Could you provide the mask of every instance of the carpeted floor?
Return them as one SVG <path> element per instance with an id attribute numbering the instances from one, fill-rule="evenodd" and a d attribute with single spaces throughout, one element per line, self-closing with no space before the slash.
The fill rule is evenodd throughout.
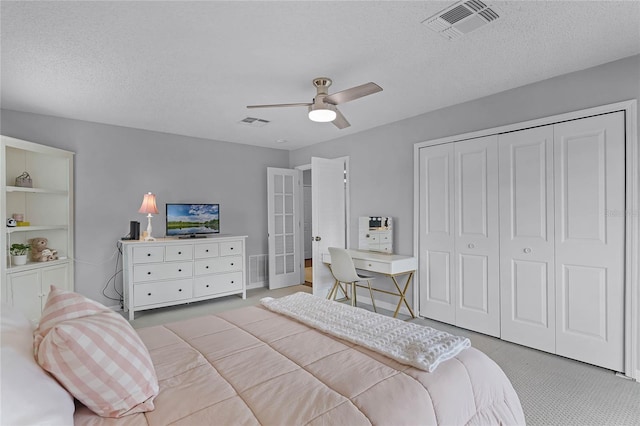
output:
<path id="1" fill-rule="evenodd" d="M 491 337 L 427 319 L 419 318 L 410 321 L 456 334 L 469 337 L 473 346 L 487 354 L 499 365 L 510 379 L 520 398 L 528 425 L 578 425 L 619 425 L 640 426 L 640 383 L 618 377 L 611 371 L 507 342 Z M 271 291 L 264 289 L 249 290 L 247 300 L 234 296 L 208 301 L 136 313 L 136 318 L 131 324 L 136 328 L 160 324 L 255 304 L 264 296 L 279 297 L 298 291 L 311 292 L 311 287 L 300 285 Z"/>

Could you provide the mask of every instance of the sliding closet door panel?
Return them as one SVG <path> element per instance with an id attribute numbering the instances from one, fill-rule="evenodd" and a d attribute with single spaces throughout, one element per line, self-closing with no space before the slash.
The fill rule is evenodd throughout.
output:
<path id="1" fill-rule="evenodd" d="M 623 371 L 624 279 L 624 215 L 625 207 L 624 114 L 620 112 L 557 124 L 554 129 L 556 217 L 556 247 L 557 353 L 565 356 L 619 371 Z"/>
<path id="2" fill-rule="evenodd" d="M 456 325 L 483 333 L 495 336 L 500 336 L 499 272 L 498 188 L 498 170 L 497 135 L 454 143 L 455 165 L 454 181 L 455 207 L 455 257 L 457 292 L 456 290 Z"/>
<path id="3" fill-rule="evenodd" d="M 454 247 L 453 214 L 454 208 L 453 195 L 453 143 L 423 148 L 420 151 L 420 211 L 422 215 L 420 219 L 419 254 L 420 266 L 419 270 L 420 294 L 420 315 L 448 323 L 455 324 L 455 290 L 453 269 Z"/>
<path id="4" fill-rule="evenodd" d="M 553 125 L 499 135 L 500 251 L 501 315 L 501 337 L 506 340 L 550 352 L 555 352 L 555 303 L 554 242 L 553 155 Z"/>

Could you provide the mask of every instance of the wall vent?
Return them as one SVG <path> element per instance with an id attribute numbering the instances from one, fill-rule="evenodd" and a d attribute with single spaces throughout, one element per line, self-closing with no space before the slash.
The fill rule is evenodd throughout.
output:
<path id="1" fill-rule="evenodd" d="M 249 287 L 253 288 L 265 286 L 268 282 L 268 254 L 261 254 L 259 255 L 249 255 Z"/>
<path id="2" fill-rule="evenodd" d="M 487 4 L 479 0 L 471 0 L 467 1 L 461 1 L 426 19 L 422 23 L 432 30 L 448 40 L 454 40 L 489 23 L 494 21 L 500 17 L 500 15 L 495 7 Z"/>
<path id="3" fill-rule="evenodd" d="M 270 121 L 262 119 L 251 117 L 246 117 L 239 122 L 240 124 L 252 127 L 262 127 L 270 123 Z"/>

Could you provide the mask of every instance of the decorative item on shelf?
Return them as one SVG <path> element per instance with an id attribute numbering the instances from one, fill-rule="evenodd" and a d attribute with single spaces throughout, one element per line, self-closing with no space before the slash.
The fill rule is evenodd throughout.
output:
<path id="1" fill-rule="evenodd" d="M 19 222 L 24 221 L 24 215 L 21 213 L 13 213 L 12 216 L 12 218 L 16 220 L 16 222 Z"/>
<path id="2" fill-rule="evenodd" d="M 10 247 L 11 261 L 12 265 L 16 266 L 25 265 L 27 261 L 27 251 L 30 250 L 30 245 L 26 244 L 17 243 L 13 243 Z"/>
<path id="3" fill-rule="evenodd" d="M 57 260 L 58 258 L 58 254 L 57 250 L 53 249 L 47 247 L 48 242 L 47 238 L 40 237 L 36 237 L 29 240 L 31 252 L 31 261 L 42 262 Z"/>
<path id="4" fill-rule="evenodd" d="M 156 206 L 156 198 L 154 194 L 150 192 L 144 195 L 142 204 L 139 210 L 139 213 L 147 214 L 148 224 L 145 237 L 144 238 L 145 241 L 155 241 L 155 238 L 152 237 L 152 227 L 151 222 L 152 214 L 158 214 L 158 210 Z"/>
<path id="5" fill-rule="evenodd" d="M 19 221 L 15 224 L 19 227 L 25 227 L 30 226 L 30 222 L 28 221 Z"/>
<path id="6" fill-rule="evenodd" d="M 7 227 L 15 227 L 17 226 L 17 222 L 16 220 L 12 218 L 8 218 L 7 221 Z"/>
<path id="7" fill-rule="evenodd" d="M 20 176 L 16 177 L 15 181 L 15 185 L 18 187 L 23 187 L 32 188 L 33 186 L 32 178 L 30 177 L 29 173 L 25 171 Z"/>

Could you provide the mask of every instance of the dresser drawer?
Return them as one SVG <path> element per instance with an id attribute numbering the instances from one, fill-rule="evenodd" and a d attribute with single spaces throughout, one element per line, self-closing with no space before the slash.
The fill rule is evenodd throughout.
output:
<path id="1" fill-rule="evenodd" d="M 207 243 L 205 244 L 196 244 L 195 249 L 195 258 L 197 259 L 213 257 L 217 257 L 219 254 L 219 243 Z"/>
<path id="2" fill-rule="evenodd" d="M 194 297 L 198 297 L 233 291 L 240 291 L 243 287 L 243 271 L 228 273 L 199 277 L 194 278 Z"/>
<path id="3" fill-rule="evenodd" d="M 236 241 L 229 241 L 220 243 L 220 256 L 227 256 L 231 255 L 242 254 L 242 246 L 243 242 L 240 240 Z"/>
<path id="4" fill-rule="evenodd" d="M 221 272 L 241 271 L 243 269 L 242 260 L 242 256 L 224 256 L 226 257 L 221 257 L 206 259 L 195 260 L 195 275 L 197 276 Z"/>
<path id="5" fill-rule="evenodd" d="M 172 262 L 170 263 L 148 264 L 135 265 L 133 269 L 133 275 L 134 283 L 160 280 L 175 279 L 191 277 L 193 272 L 193 262 Z"/>
<path id="6" fill-rule="evenodd" d="M 165 261 L 169 261 L 190 260 L 193 258 L 193 245 L 168 245 L 165 250 Z"/>
<path id="7" fill-rule="evenodd" d="M 135 306 L 142 306 L 192 298 L 193 294 L 192 288 L 193 284 L 193 279 L 186 279 L 177 281 L 140 284 L 134 286 L 134 294 Z"/>
<path id="8" fill-rule="evenodd" d="M 146 246 L 144 247 L 133 247 L 133 263 L 137 264 L 140 263 L 145 263 L 162 262 L 164 259 L 164 246 Z"/>

